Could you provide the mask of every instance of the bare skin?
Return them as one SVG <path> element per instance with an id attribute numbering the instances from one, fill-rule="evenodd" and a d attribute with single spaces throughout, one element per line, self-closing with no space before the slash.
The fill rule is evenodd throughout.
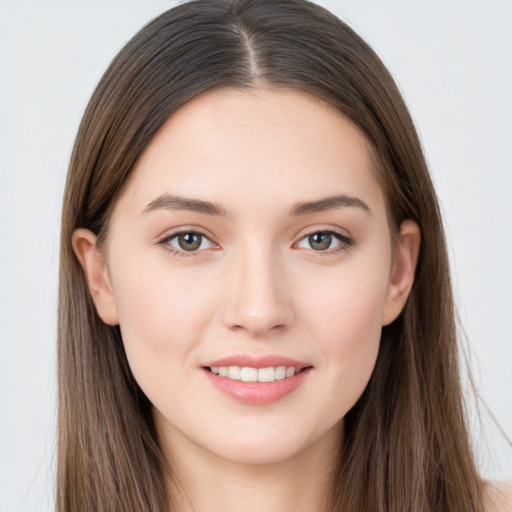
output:
<path id="1" fill-rule="evenodd" d="M 324 510 L 343 432 L 343 419 L 368 384 L 377 356 L 382 326 L 391 323 L 402 310 L 412 286 L 421 236 L 418 226 L 412 220 L 403 222 L 395 239 L 389 230 L 384 197 L 373 175 L 366 140 L 351 123 L 315 99 L 299 92 L 258 89 L 248 92 L 221 90 L 203 95 L 181 108 L 163 127 L 140 158 L 114 210 L 106 245 L 98 248 L 94 234 L 84 229 L 76 230 L 72 243 L 85 271 L 98 312 L 106 323 L 120 325 L 129 364 L 139 385 L 154 406 L 154 420 L 162 447 L 184 491 L 184 498 L 169 481 L 170 489 L 183 511 L 240 511 L 307 512 Z M 242 355 L 284 357 L 307 363 L 307 372 L 296 389 L 264 404 L 249 403 L 220 391 L 212 382 L 225 377 L 213 376 L 207 361 Z"/>
<path id="2" fill-rule="evenodd" d="M 490 482 L 486 484 L 485 492 L 486 490 L 486 510 L 489 512 L 512 512 L 512 482 L 505 483 L 503 482 L 498 483 L 494 482 Z"/>

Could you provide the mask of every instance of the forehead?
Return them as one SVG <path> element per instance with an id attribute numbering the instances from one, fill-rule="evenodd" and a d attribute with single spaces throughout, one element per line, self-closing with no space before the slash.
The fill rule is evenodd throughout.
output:
<path id="1" fill-rule="evenodd" d="M 286 90 L 253 89 L 247 90 L 221 89 L 201 95 L 180 108 L 164 125 L 143 153 L 136 164 L 121 200 L 141 209 L 150 201 L 163 194 L 171 194 L 198 197 L 226 204 L 228 211 L 249 206 L 251 202 L 286 209 L 289 204 L 339 193 L 362 197 L 371 202 L 382 202 L 381 192 L 371 169 L 370 149 L 365 139 L 352 123 L 331 107 L 306 93 Z"/>

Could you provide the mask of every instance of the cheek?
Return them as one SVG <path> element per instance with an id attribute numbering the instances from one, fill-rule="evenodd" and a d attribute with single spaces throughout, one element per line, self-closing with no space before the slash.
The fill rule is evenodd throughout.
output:
<path id="1" fill-rule="evenodd" d="M 114 287 L 123 341 L 129 364 L 136 379 L 143 388 L 155 386 L 151 382 L 178 371 L 180 365 L 193 355 L 194 348 L 201 343 L 201 335 L 211 315 L 208 307 L 213 303 L 211 286 L 204 282 L 199 288 L 194 280 L 187 278 L 187 272 L 181 271 L 172 273 L 164 266 L 149 266 L 144 269 L 139 268 L 132 272 L 130 279 L 119 279 Z"/>
<path id="2" fill-rule="evenodd" d="M 380 334 L 387 290 L 388 276 L 384 265 L 374 266 L 364 264 L 348 266 L 339 271 L 334 271 L 324 276 L 317 276 L 303 286 L 304 291 L 301 295 L 304 299 L 303 310 L 310 311 L 311 322 L 324 334 L 322 338 L 338 347 L 358 345 L 368 337 L 374 340 L 376 332 Z"/>
<path id="3" fill-rule="evenodd" d="M 359 271 L 355 268 L 331 277 L 323 292 L 310 293 L 308 301 L 309 318 L 308 327 L 309 337 L 318 341 L 322 359 L 321 364 L 327 378 L 329 393 L 319 389 L 319 394 L 326 398 L 325 408 L 329 408 L 329 395 L 338 397 L 334 408 L 331 404 L 333 418 L 343 417 L 356 402 L 366 387 L 374 368 L 379 349 L 382 326 L 382 317 L 387 288 L 387 274 L 381 271 L 373 270 L 368 271 L 368 266 L 365 271 Z"/>

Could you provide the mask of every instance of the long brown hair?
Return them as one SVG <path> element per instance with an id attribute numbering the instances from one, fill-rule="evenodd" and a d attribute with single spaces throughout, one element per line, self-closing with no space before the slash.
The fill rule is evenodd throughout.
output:
<path id="1" fill-rule="evenodd" d="M 323 99 L 358 126 L 371 145 L 376 175 L 387 199 L 390 226 L 395 231 L 404 219 L 414 219 L 421 228 L 422 242 L 413 290 L 400 317 L 382 331 L 380 352 L 372 378 L 356 405 L 346 414 L 343 444 L 332 486 L 332 511 L 482 511 L 482 486 L 475 467 L 466 428 L 459 373 L 455 322 L 447 254 L 438 204 L 415 128 L 394 81 L 376 54 L 353 30 L 323 8 L 302 0 L 197 0 L 169 10 L 144 27 L 118 54 L 100 81 L 83 116 L 71 158 L 63 205 L 60 269 L 58 352 L 59 390 L 57 508 L 61 512 L 164 512 L 173 500 L 165 494 L 168 469 L 157 441 L 149 402 L 130 373 L 118 327 L 105 325 L 97 315 L 82 271 L 70 245 L 73 231 L 80 227 L 92 230 L 102 240 L 107 234 L 110 213 L 138 157 L 170 115 L 188 101 L 204 92 L 223 87 L 247 88 L 260 86 L 301 90 Z"/>

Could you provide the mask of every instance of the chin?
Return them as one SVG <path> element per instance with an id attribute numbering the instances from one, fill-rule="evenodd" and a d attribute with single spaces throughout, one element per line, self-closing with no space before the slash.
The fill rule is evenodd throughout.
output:
<path id="1" fill-rule="evenodd" d="M 230 462 L 242 465 L 267 465 L 284 463 L 300 455 L 305 448 L 304 445 L 288 443 L 280 445 L 268 442 L 268 440 L 263 439 L 252 443 L 232 443 L 228 446 L 216 447 L 215 452 L 218 457 Z"/>
<path id="2" fill-rule="evenodd" d="M 212 443 L 207 449 L 226 461 L 244 465 L 264 465 L 285 463 L 301 457 L 312 451 L 319 453 L 323 452 L 322 447 L 331 451 L 333 446 L 338 445 L 342 436 L 342 421 L 325 430 L 308 430 L 294 429 L 287 425 L 280 429 L 263 429 L 255 430 L 238 435 L 234 432 L 225 433 L 217 443 Z"/>

